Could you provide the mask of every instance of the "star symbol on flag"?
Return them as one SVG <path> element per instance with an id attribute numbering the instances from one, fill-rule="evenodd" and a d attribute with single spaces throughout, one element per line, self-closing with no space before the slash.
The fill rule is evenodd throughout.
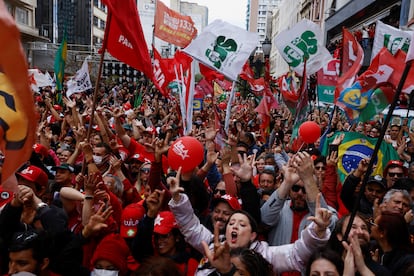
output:
<path id="1" fill-rule="evenodd" d="M 37 85 L 37 83 L 35 79 L 34 74 L 30 74 L 29 77 L 29 85 L 33 85 L 31 84 Z"/>
<path id="2" fill-rule="evenodd" d="M 158 225 L 161 226 L 162 219 L 163 220 L 165 219 L 163 218 L 158 214 L 154 222 L 154 226 Z"/>

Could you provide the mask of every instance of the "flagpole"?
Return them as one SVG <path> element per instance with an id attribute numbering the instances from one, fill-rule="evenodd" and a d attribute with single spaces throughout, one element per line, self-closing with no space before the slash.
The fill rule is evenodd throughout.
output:
<path id="1" fill-rule="evenodd" d="M 93 124 L 96 107 L 97 96 L 99 88 L 99 84 L 101 80 L 102 69 L 103 65 L 104 57 L 107 46 L 107 40 L 110 28 L 110 26 L 112 15 L 111 11 L 108 11 L 107 20 L 105 29 L 104 38 L 102 45 L 101 54 L 98 70 L 98 74 L 96 79 L 94 93 L 93 92 L 92 112 L 90 118 L 90 120 L 86 138 L 87 141 L 89 141 L 92 129 L 92 124 Z"/>
<path id="2" fill-rule="evenodd" d="M 360 201 L 364 193 L 367 182 L 373 168 L 374 164 L 374 157 L 378 155 L 378 152 L 382 142 L 383 142 L 386 131 L 392 115 L 395 108 L 405 82 L 411 67 L 412 60 L 406 62 L 406 64 L 399 83 L 394 96 L 392 104 L 390 106 L 379 136 L 372 154 L 368 165 L 367 170 L 363 178 L 361 186 L 356 200 L 345 232 L 343 237 L 343 241 L 347 241 L 355 216 L 360 204 Z"/>

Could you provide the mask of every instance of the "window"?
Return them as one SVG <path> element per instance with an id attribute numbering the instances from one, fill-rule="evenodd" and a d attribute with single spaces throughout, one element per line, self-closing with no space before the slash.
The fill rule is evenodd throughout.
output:
<path id="1" fill-rule="evenodd" d="M 16 11 L 15 16 L 17 18 L 15 18 L 17 22 L 27 25 L 29 25 L 29 11 L 25 9 L 18 7 L 16 7 Z"/>

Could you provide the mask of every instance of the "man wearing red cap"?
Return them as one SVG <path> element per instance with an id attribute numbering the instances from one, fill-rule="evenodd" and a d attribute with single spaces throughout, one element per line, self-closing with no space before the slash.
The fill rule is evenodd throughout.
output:
<path id="1" fill-rule="evenodd" d="M 226 223 L 233 212 L 237 210 L 241 210 L 241 206 L 239 203 L 237 198 L 226 194 L 212 201 L 212 213 L 208 216 L 203 224 L 212 232 L 214 232 L 214 226 L 217 222 L 219 225 L 220 232 L 224 232 Z"/>
<path id="2" fill-rule="evenodd" d="M 407 176 L 408 172 L 407 168 L 405 167 L 404 166 L 403 162 L 402 162 L 398 160 L 392 160 L 390 161 L 389 161 L 384 169 L 383 173 L 383 177 L 386 179 L 387 183 L 387 188 L 388 190 L 392 188 L 397 180 L 400 178 L 405 177 Z"/>
<path id="3" fill-rule="evenodd" d="M 27 186 L 31 188 L 37 197 L 42 198 L 45 194 L 45 193 L 48 189 L 48 177 L 46 173 L 41 169 L 35 166 L 31 165 L 21 171 L 16 173 L 17 179 L 19 184 Z"/>

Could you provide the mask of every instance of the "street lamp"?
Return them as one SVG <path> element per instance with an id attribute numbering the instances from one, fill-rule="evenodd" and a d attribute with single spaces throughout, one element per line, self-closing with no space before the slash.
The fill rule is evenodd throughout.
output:
<path id="1" fill-rule="evenodd" d="M 267 36 L 264 41 L 262 43 L 262 50 L 265 58 L 269 58 L 271 50 L 271 42 L 268 38 Z"/>
<path id="2" fill-rule="evenodd" d="M 264 41 L 263 41 L 261 45 L 262 51 L 261 51 L 264 57 L 264 61 L 261 57 L 257 56 L 252 56 L 250 58 L 250 62 L 251 66 L 255 69 L 255 78 L 259 78 L 262 74 L 263 66 L 267 64 L 269 59 L 271 48 L 271 41 L 266 37 Z M 267 77 L 269 73 L 266 65 L 265 67 L 265 77 Z M 256 54 L 257 55 L 257 51 Z"/>

